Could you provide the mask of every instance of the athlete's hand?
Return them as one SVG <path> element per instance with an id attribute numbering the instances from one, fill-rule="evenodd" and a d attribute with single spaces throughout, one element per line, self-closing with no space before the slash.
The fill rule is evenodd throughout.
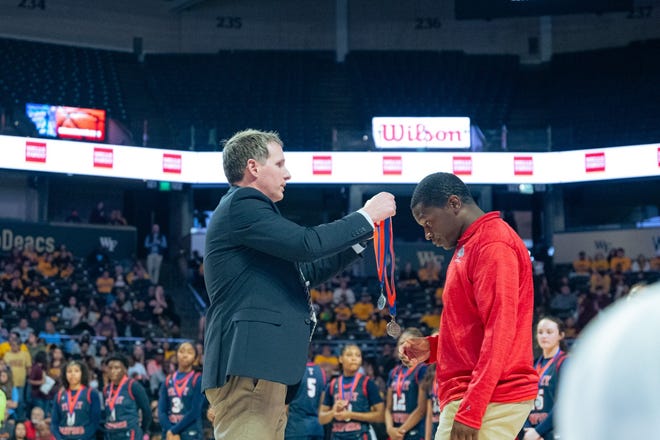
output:
<path id="1" fill-rule="evenodd" d="M 479 430 L 468 426 L 457 421 L 454 421 L 453 424 L 450 437 L 450 440 L 478 440 L 479 436 Z"/>
<path id="2" fill-rule="evenodd" d="M 394 427 L 387 429 L 387 433 L 390 440 L 403 440 L 403 436 L 398 428 Z"/>
<path id="3" fill-rule="evenodd" d="M 348 406 L 348 402 L 344 400 L 336 400 L 333 406 L 333 411 L 335 420 L 341 421 L 345 421 L 346 417 L 347 418 L 346 414 L 346 410 Z"/>
<path id="4" fill-rule="evenodd" d="M 430 355 L 430 345 L 427 339 L 423 337 L 414 337 L 404 341 L 399 347 L 399 350 L 398 354 L 403 364 L 410 368 L 429 359 Z"/>
<path id="5" fill-rule="evenodd" d="M 400 435 L 400 438 L 403 440 L 406 434 L 406 430 L 405 430 L 401 427 L 400 426 L 397 430 L 398 435 Z"/>

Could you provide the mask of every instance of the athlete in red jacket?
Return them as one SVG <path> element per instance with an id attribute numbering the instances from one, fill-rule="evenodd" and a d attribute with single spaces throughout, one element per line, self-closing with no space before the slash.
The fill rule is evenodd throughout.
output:
<path id="1" fill-rule="evenodd" d="M 500 217 L 498 212 L 485 213 L 477 206 L 465 184 L 452 173 L 435 173 L 422 180 L 414 191 L 411 206 L 414 218 L 424 229 L 426 239 L 445 249 L 456 249 L 449 265 L 443 295 L 444 308 L 438 336 L 410 340 L 400 348 L 402 360 L 412 364 L 425 361 L 437 363 L 436 378 L 442 412 L 436 439 L 478 440 L 480 430 L 483 438 L 515 438 L 531 409 L 537 391 L 538 377 L 533 367 L 532 347 L 533 291 L 531 263 L 527 249 L 517 234 Z"/>

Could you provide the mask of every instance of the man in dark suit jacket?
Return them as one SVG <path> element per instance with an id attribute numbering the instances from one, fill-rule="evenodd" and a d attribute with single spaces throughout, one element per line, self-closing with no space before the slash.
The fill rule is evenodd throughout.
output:
<path id="1" fill-rule="evenodd" d="M 214 212 L 207 230 L 206 255 L 204 260 L 205 280 L 211 303 L 206 316 L 205 354 L 202 384 L 214 414 L 215 439 L 283 439 L 286 422 L 285 396 L 292 397 L 304 373 L 310 340 L 316 321 L 312 308 L 307 287 L 323 282 L 357 259 L 363 248 L 359 243 L 373 238 L 373 224 L 395 214 L 394 197 L 388 193 L 380 193 L 368 201 L 363 208 L 337 221 L 314 227 L 302 227 L 284 218 L 274 203 L 283 199 L 286 183 L 291 176 L 286 168 L 281 141 L 276 133 L 247 130 L 236 134 L 226 142 L 223 152 L 223 168 L 231 187 Z"/>

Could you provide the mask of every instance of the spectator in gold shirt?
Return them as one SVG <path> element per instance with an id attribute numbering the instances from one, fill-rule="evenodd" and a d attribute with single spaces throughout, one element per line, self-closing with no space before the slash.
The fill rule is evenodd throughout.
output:
<path id="1" fill-rule="evenodd" d="M 597 253 L 596 253 L 592 262 L 592 271 L 596 272 L 597 271 L 608 271 L 610 266 L 608 261 L 604 255 L 603 253 L 599 252 Z"/>
<path id="2" fill-rule="evenodd" d="M 368 292 L 363 292 L 360 297 L 360 301 L 355 304 L 352 309 L 353 316 L 357 319 L 361 321 L 367 321 L 375 310 L 374 306 L 372 302 L 371 297 Z"/>
<path id="3" fill-rule="evenodd" d="M 430 329 L 435 331 L 439 329 L 440 319 L 443 308 L 435 306 L 431 311 L 424 314 L 420 319 L 420 323 L 424 324 Z"/>
<path id="4" fill-rule="evenodd" d="M 591 271 L 592 263 L 590 259 L 586 255 L 586 251 L 579 251 L 577 259 L 574 260 L 572 264 L 575 275 L 589 275 Z"/>
<path id="5" fill-rule="evenodd" d="M 111 294 L 114 286 L 114 279 L 108 275 L 110 271 L 104 270 L 101 276 L 97 278 L 96 283 L 97 292 L 100 294 Z"/>
<path id="6" fill-rule="evenodd" d="M 334 315 L 338 321 L 344 322 L 349 320 L 352 316 L 352 312 L 350 307 L 346 303 L 342 301 L 334 308 Z"/>
<path id="7" fill-rule="evenodd" d="M 589 285 L 591 293 L 596 293 L 597 288 L 601 287 L 605 292 L 610 292 L 611 286 L 611 277 L 607 272 L 603 271 L 594 271 L 591 276 Z"/>
<path id="8" fill-rule="evenodd" d="M 11 351 L 11 342 L 15 335 L 16 339 L 17 337 L 18 345 L 20 351 L 28 351 L 27 346 L 22 342 L 19 334 L 15 332 L 10 332 L 7 341 L 0 343 L 0 359 L 4 359 L 5 354 Z M 27 326 L 27 320 L 25 320 L 25 321 Z"/>
<path id="9" fill-rule="evenodd" d="M 341 338 L 345 336 L 346 328 L 345 321 L 340 320 L 334 315 L 330 320 L 325 323 L 325 327 L 329 337 L 336 338 Z"/>
<path id="10" fill-rule="evenodd" d="M 325 370 L 328 375 L 332 375 L 338 371 L 339 365 L 338 357 L 333 353 L 330 345 L 324 344 L 321 349 L 321 353 L 318 354 L 314 357 L 313 362 L 318 365 Z"/>
<path id="11" fill-rule="evenodd" d="M 310 294 L 313 302 L 322 306 L 332 303 L 333 299 L 333 292 L 327 288 L 327 286 L 325 283 L 318 286 L 318 288 L 314 288 L 310 290 Z"/>
<path id="12" fill-rule="evenodd" d="M 373 338 L 383 338 L 386 334 L 386 329 L 387 321 L 382 317 L 380 313 L 373 313 L 368 321 L 367 321 L 365 329 L 369 334 Z"/>
<path id="13" fill-rule="evenodd" d="M 650 265 L 651 271 L 659 271 L 660 273 L 660 249 L 658 249 L 655 256 L 650 260 Z"/>
<path id="14" fill-rule="evenodd" d="M 39 261 L 37 267 L 37 271 L 45 278 L 52 278 L 58 275 L 59 269 L 54 263 L 52 254 L 45 254 Z"/>
<path id="15" fill-rule="evenodd" d="M 134 265 L 132 269 L 126 276 L 126 282 L 132 286 L 136 283 L 140 281 L 146 281 L 151 279 L 148 274 L 142 265 L 139 262 Z"/>
<path id="16" fill-rule="evenodd" d="M 618 248 L 615 254 L 610 261 L 610 270 L 614 271 L 618 270 L 620 265 L 620 271 L 624 273 L 631 271 L 632 262 L 630 257 L 626 256 L 624 248 Z"/>
<path id="17" fill-rule="evenodd" d="M 63 279 L 69 279 L 74 272 L 75 268 L 71 262 L 69 262 L 62 268 L 59 274 L 60 278 Z"/>
<path id="18" fill-rule="evenodd" d="M 40 303 L 46 301 L 49 294 L 47 287 L 41 285 L 39 280 L 35 279 L 31 283 L 28 287 L 25 288 L 24 293 L 25 298 L 27 303 L 32 302 Z"/>

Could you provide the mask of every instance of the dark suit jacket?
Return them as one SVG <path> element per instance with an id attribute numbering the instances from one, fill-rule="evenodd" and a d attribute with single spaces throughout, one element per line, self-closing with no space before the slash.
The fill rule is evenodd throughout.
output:
<path id="1" fill-rule="evenodd" d="M 206 285 L 211 303 L 206 315 L 205 354 L 202 384 L 203 390 L 223 386 L 230 375 L 264 379 L 289 385 L 297 384 L 302 378 L 306 363 L 312 326 L 306 290 L 301 275 L 313 286 L 326 280 L 359 257 L 350 246 L 371 238 L 374 230 L 364 216 L 359 213 L 354 213 L 334 222 L 314 227 L 303 227 L 284 218 L 274 203 L 258 190 L 248 187 L 231 187 L 214 212 L 207 230 L 204 268 Z"/>

